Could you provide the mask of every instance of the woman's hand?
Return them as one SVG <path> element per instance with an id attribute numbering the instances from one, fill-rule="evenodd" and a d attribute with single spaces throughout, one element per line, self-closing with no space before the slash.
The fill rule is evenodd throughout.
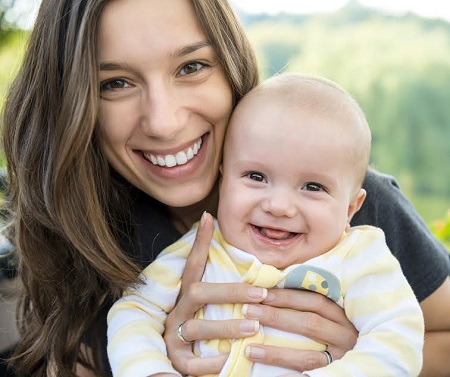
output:
<path id="1" fill-rule="evenodd" d="M 202 358 L 195 356 L 192 351 L 192 344 L 184 344 L 177 334 L 178 327 L 182 324 L 182 337 L 189 341 L 209 339 L 236 339 L 254 335 L 258 331 L 259 323 L 282 330 L 303 335 L 328 345 L 327 349 L 335 360 L 340 358 L 355 345 L 358 333 L 351 322 L 347 319 L 342 308 L 321 294 L 307 291 L 280 289 L 267 290 L 241 283 L 200 283 L 206 262 L 213 230 L 212 217 L 206 212 L 202 217 L 192 251 L 187 261 L 182 280 L 182 285 L 178 302 L 167 318 L 164 338 L 166 343 L 169 357 L 175 367 L 181 374 L 198 375 L 220 372 L 228 356 L 224 355 Z M 313 369 L 327 365 L 328 359 L 323 352 L 259 345 L 249 345 L 245 355 L 253 361 L 280 366 L 299 371 Z M 247 320 L 210 321 L 193 319 L 195 313 L 206 304 L 219 304 L 222 303 L 247 303 L 245 310 Z"/>
<path id="2" fill-rule="evenodd" d="M 257 320 L 263 325 L 294 333 L 300 334 L 327 345 L 327 350 L 332 356 L 334 360 L 339 359 L 348 351 L 353 349 L 358 336 L 358 332 L 346 316 L 344 310 L 333 301 L 318 293 L 300 290 L 282 289 L 271 289 L 262 304 L 255 304 L 244 306 L 245 316 L 249 319 Z M 254 343 L 247 348 L 246 355 L 252 361 L 280 366 L 298 371 L 310 370 L 328 365 L 328 359 L 324 353 L 319 351 L 299 350 L 280 347 L 267 346 Z"/>
<path id="3" fill-rule="evenodd" d="M 200 282 L 204 271 L 213 231 L 213 223 L 211 215 L 205 213 L 203 214 L 192 251 L 187 261 L 182 280 L 182 285 L 177 305 L 169 314 L 166 321 L 164 338 L 167 346 L 168 355 L 173 365 L 180 373 L 190 375 L 200 375 L 220 372 L 228 356 L 224 355 L 202 358 L 195 356 L 192 351 L 192 345 L 183 343 L 177 334 L 178 327 L 183 323 L 182 330 L 182 336 L 189 341 L 208 339 L 242 338 L 254 335 L 258 331 L 259 325 L 258 321 L 252 320 L 240 320 L 206 321 L 193 319 L 195 313 L 206 304 L 233 303 L 259 303 L 267 296 L 267 289 L 255 287 L 240 283 L 224 284 L 204 283 Z"/>

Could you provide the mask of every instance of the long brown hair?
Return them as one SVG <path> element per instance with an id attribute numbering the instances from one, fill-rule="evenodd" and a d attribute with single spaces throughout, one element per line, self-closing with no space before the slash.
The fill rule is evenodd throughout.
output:
<path id="1" fill-rule="evenodd" d="M 130 216 L 124 188 L 113 178 L 108 164 L 97 143 L 96 132 L 99 92 L 97 52 L 97 39 L 99 18 L 107 0 L 43 0 L 29 42 L 22 66 L 11 88 L 5 105 L 3 117 L 3 142 L 9 182 L 7 204 L 12 217 L 9 235 L 19 254 L 22 289 L 18 313 L 21 341 L 14 358 L 14 364 L 19 375 L 47 376 L 51 369 L 59 376 L 75 376 L 74 367 L 80 356 L 80 347 L 83 335 L 95 319 L 103 302 L 117 298 L 126 287 L 137 282 L 138 268 L 123 252 L 118 241 L 122 225 L 121 219 Z M 214 46 L 232 88 L 235 103 L 259 82 L 255 57 L 243 30 L 226 0 L 191 0 L 206 36 Z M 91 366 L 94 370 L 100 365 L 95 356 Z"/>

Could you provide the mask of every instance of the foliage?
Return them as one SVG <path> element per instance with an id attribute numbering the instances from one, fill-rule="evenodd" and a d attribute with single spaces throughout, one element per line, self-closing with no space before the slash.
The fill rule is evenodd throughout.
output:
<path id="1" fill-rule="evenodd" d="M 15 0 L 0 0 L 0 46 L 8 36 L 13 28 L 15 26 L 7 19 L 7 15 L 10 9 L 12 9 L 15 3 Z"/>
<path id="2" fill-rule="evenodd" d="M 21 59 L 27 40 L 29 33 L 25 31 L 20 31 L 16 30 L 10 32 L 1 45 L 0 54 L 0 111 L 1 111 L 7 90 L 20 65 Z"/>
<path id="3" fill-rule="evenodd" d="M 0 0 L 0 111 L 2 108 L 6 88 L 10 81 L 10 75 L 12 71 L 11 67 L 13 67 L 18 61 L 18 54 L 16 53 L 17 49 L 15 41 L 11 43 L 19 33 L 15 28 L 15 24 L 8 18 L 9 13 L 15 5 L 15 0 Z"/>
<path id="4" fill-rule="evenodd" d="M 431 229 L 432 231 L 438 239 L 442 241 L 449 251 L 450 253 L 450 209 L 449 209 L 446 214 L 444 218 L 432 224 Z"/>
<path id="5" fill-rule="evenodd" d="M 337 13 L 309 17 L 301 16 L 296 23 L 292 16 L 261 17 L 248 23 L 246 27 L 261 63 L 262 76 L 267 77 L 282 71 L 295 71 L 322 75 L 337 81 L 353 95 L 361 105 L 371 126 L 373 139 L 371 161 L 373 166 L 398 178 L 404 191 L 411 197 L 439 197 L 444 203 L 444 208 L 448 208 L 450 201 L 450 101 L 450 23 L 438 20 L 425 20 L 417 16 L 390 17 L 352 3 Z M 442 216 L 442 205 L 435 213 L 427 212 L 424 217 L 430 222 Z"/>

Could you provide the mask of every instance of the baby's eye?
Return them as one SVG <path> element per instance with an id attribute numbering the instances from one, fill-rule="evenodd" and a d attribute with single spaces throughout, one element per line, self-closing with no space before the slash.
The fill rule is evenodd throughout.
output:
<path id="1" fill-rule="evenodd" d="M 198 62 L 192 62 L 183 66 L 180 71 L 179 75 L 181 76 L 192 75 L 198 72 L 203 69 L 206 65 L 202 63 Z"/>
<path id="2" fill-rule="evenodd" d="M 304 184 L 303 189 L 307 191 L 320 191 L 324 190 L 323 186 L 317 183 L 311 182 Z"/>
<path id="3" fill-rule="evenodd" d="M 124 89 L 130 87 L 130 84 L 126 81 L 122 79 L 114 79 L 103 82 L 100 87 L 101 91 L 112 91 Z"/>
<path id="4" fill-rule="evenodd" d="M 248 178 L 254 181 L 261 182 L 266 182 L 265 176 L 261 173 L 257 172 L 250 172 L 248 173 L 247 174 Z"/>

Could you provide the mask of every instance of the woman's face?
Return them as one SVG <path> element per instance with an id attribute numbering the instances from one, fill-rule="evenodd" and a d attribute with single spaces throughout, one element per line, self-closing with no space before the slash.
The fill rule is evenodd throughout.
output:
<path id="1" fill-rule="evenodd" d="M 231 88 L 213 49 L 198 23 L 189 0 L 117 0 L 108 2 L 100 19 L 99 34 L 99 74 L 101 89 L 99 116 L 99 134 L 101 147 L 109 162 L 124 178 L 149 195 L 170 206 L 183 207 L 200 201 L 208 194 L 216 181 L 220 162 L 224 135 L 232 108 L 232 97 Z"/>

